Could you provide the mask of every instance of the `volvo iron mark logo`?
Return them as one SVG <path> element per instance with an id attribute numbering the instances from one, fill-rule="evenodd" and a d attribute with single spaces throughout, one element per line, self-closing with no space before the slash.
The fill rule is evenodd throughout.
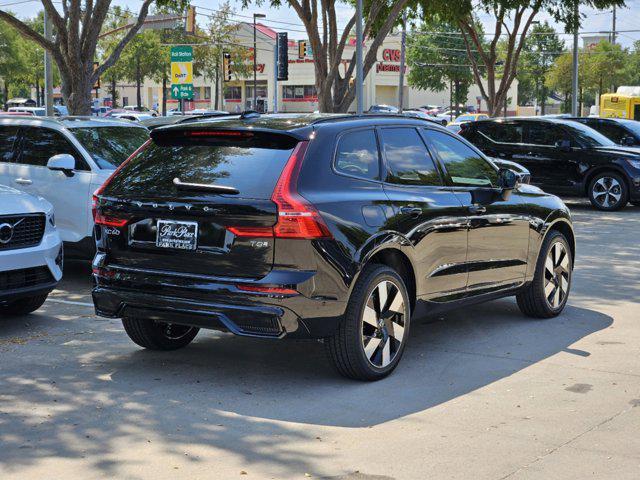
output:
<path id="1" fill-rule="evenodd" d="M 23 220 L 23 219 L 12 225 L 8 223 L 4 223 L 0 224 L 0 244 L 7 244 L 13 239 L 14 231 L 15 227 L 19 225 Z"/>

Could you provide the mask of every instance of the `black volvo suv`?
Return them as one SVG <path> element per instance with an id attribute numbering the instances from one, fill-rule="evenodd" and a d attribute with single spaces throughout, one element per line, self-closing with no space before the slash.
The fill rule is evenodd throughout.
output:
<path id="1" fill-rule="evenodd" d="M 523 313 L 540 319 L 556 316 L 564 309 L 570 289 L 575 243 L 569 211 L 559 199 L 527 184 L 519 184 L 513 171 L 498 168 L 472 145 L 433 123 L 396 115 L 334 116 L 252 115 L 159 128 L 151 132 L 151 140 L 131 157 L 95 195 L 97 254 L 92 267 L 96 284 L 93 297 L 98 315 L 121 319 L 131 340 L 145 348 L 169 350 L 189 345 L 200 328 L 224 330 L 240 335 L 277 339 L 285 337 L 322 339 L 339 372 L 354 379 L 373 380 L 386 376 L 397 366 L 409 336 L 412 317 L 514 294 Z"/>

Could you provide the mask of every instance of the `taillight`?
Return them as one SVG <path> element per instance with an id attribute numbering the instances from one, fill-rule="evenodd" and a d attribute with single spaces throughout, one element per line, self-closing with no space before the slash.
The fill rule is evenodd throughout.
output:
<path id="1" fill-rule="evenodd" d="M 309 143 L 305 141 L 297 144 L 286 164 L 274 189 L 271 199 L 277 206 L 278 216 L 276 224 L 272 227 L 226 227 L 229 231 L 240 237 L 268 237 L 298 239 L 308 239 L 331 238 L 331 234 L 316 208 L 312 205 L 297 192 L 296 185 L 304 157 Z"/>
<path id="2" fill-rule="evenodd" d="M 227 230 L 231 232 L 235 235 L 239 237 L 250 237 L 254 238 L 259 237 L 273 237 L 274 233 L 273 231 L 273 227 L 227 227 Z"/>
<path id="3" fill-rule="evenodd" d="M 278 286 L 268 286 L 245 284 L 236 284 L 236 288 L 243 291 L 250 292 L 270 294 L 281 295 L 297 295 L 298 293 L 296 290 L 284 287 Z"/>
<path id="4" fill-rule="evenodd" d="M 95 212 L 94 217 L 94 222 L 96 225 L 100 225 L 112 227 L 123 227 L 130 221 L 127 219 L 119 218 L 110 216 L 106 216 L 99 212 Z"/>
<path id="5" fill-rule="evenodd" d="M 278 238 L 288 238 L 311 239 L 332 237 L 329 230 L 316 209 L 297 192 L 296 185 L 304 156 L 309 143 L 305 141 L 297 145 L 287 163 L 275 187 L 271 199 L 278 205 L 278 220 L 274 228 L 274 236 Z"/>
<path id="6" fill-rule="evenodd" d="M 92 197 L 92 212 L 94 220 L 97 224 L 97 213 L 98 199 L 107 186 L 112 180 L 126 165 L 129 161 L 148 146 L 151 140 L 149 139 L 141 146 L 135 151 L 121 164 L 117 167 L 114 171 L 107 179 L 94 193 Z M 108 225 L 107 223 L 101 223 L 104 225 Z"/>

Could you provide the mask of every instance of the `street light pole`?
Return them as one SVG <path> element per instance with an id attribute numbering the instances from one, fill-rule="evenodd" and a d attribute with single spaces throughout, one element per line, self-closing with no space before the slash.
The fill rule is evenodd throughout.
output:
<path id="1" fill-rule="evenodd" d="M 578 35 L 579 27 L 579 0 L 574 0 L 574 17 L 575 19 L 573 45 L 573 67 L 572 90 L 572 114 L 574 117 L 579 115 L 578 110 L 578 91 L 579 87 L 578 76 L 579 71 L 578 66 L 579 58 L 579 54 L 578 50 L 579 46 L 579 33 Z"/>
<path id="2" fill-rule="evenodd" d="M 257 46 L 256 23 L 256 18 L 265 18 L 266 15 L 258 13 L 254 13 L 253 16 L 253 80 L 253 89 L 252 104 L 253 110 L 257 110 Z"/>
<path id="3" fill-rule="evenodd" d="M 357 0 L 356 5 L 356 92 L 357 114 L 363 114 L 363 35 L 363 4 L 362 0 Z"/>
<path id="4" fill-rule="evenodd" d="M 401 46 L 401 52 L 399 82 L 399 98 L 398 105 L 400 113 L 404 112 L 403 111 L 404 99 L 404 85 L 406 54 L 406 30 L 407 14 L 405 9 L 403 14 L 402 23 Z"/>

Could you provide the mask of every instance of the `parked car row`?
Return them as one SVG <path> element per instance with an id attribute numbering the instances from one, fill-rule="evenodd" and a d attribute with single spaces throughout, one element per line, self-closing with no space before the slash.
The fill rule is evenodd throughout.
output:
<path id="1" fill-rule="evenodd" d="M 531 173 L 532 183 L 550 192 L 565 196 L 588 197 L 595 208 L 607 211 L 619 210 L 630 202 L 636 205 L 640 204 L 640 149 L 629 146 L 632 133 L 618 134 L 620 145 L 585 124 L 592 124 L 612 136 L 608 120 L 600 123 L 600 119 L 579 119 L 542 117 L 516 118 L 496 119 L 462 124 L 460 134 L 489 156 L 514 161 L 526 167 Z M 633 128 L 619 123 L 619 127 Z"/>
<path id="2" fill-rule="evenodd" d="M 93 299 L 98 316 L 119 318 L 132 341 L 147 349 L 172 350 L 187 346 L 201 329 L 225 330 L 238 335 L 271 339 L 292 338 L 321 339 L 339 373 L 358 380 L 378 380 L 396 369 L 409 338 L 412 317 L 514 295 L 523 314 L 539 319 L 560 315 L 569 297 L 576 244 L 569 210 L 555 194 L 588 195 L 595 207 L 608 211 L 640 198 L 640 150 L 617 145 L 578 119 L 479 119 L 461 124 L 459 135 L 421 115 L 373 112 L 363 115 L 262 115 L 250 112 L 240 115 L 217 115 L 149 120 L 151 130 L 117 120 L 7 118 L 0 120 L 0 181 L 34 194 L 33 198 L 5 186 L 4 194 L 20 198 L 19 207 L 0 211 L 0 257 L 18 249 L 2 246 L 28 235 L 34 261 L 24 268 L 40 268 L 41 279 L 29 284 L 15 261 L 0 269 L 0 312 L 25 312 L 38 305 L 63 274 L 60 236 L 71 254 L 79 242 L 95 246 Z"/>

